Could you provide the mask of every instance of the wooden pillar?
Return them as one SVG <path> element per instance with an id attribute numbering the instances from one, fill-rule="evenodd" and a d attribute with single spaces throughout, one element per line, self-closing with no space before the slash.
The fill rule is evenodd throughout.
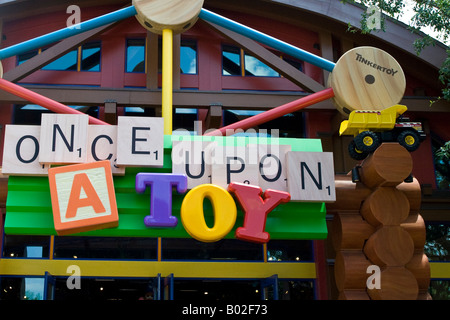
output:
<path id="1" fill-rule="evenodd" d="M 334 217 L 330 234 L 333 246 L 336 251 L 335 268 L 335 279 L 340 299 L 391 300 L 403 300 L 432 299 L 427 292 L 430 279 L 430 268 L 428 259 L 424 253 L 425 236 L 426 232 L 424 222 L 419 213 L 421 198 L 420 186 L 416 178 L 411 182 L 404 182 L 412 170 L 411 154 L 397 143 L 385 143 L 364 161 L 359 170 L 361 182 L 353 183 L 348 176 L 336 176 L 336 202 L 328 207 L 328 211 L 334 213 Z M 379 287 L 368 288 L 367 279 L 374 274 L 370 266 L 379 268 Z"/>

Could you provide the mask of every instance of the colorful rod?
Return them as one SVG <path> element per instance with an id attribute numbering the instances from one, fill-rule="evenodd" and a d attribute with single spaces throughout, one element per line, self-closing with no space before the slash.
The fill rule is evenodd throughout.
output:
<path id="1" fill-rule="evenodd" d="M 168 135 L 172 135 L 172 111 L 173 109 L 172 104 L 173 74 L 173 31 L 170 29 L 164 29 L 162 33 L 162 116 L 164 120 L 164 134 Z"/>
<path id="2" fill-rule="evenodd" d="M 0 59 L 4 59 L 13 56 L 21 54 L 50 44 L 75 35 L 118 21 L 131 17 L 137 14 L 135 7 L 131 6 L 92 19 L 73 26 L 61 29 L 47 34 L 0 50 Z"/>
<path id="3" fill-rule="evenodd" d="M 328 88 L 323 90 L 299 99 L 256 115 L 221 128 L 204 134 L 207 136 L 219 136 L 232 135 L 236 130 L 240 129 L 245 130 L 280 117 L 293 112 L 298 111 L 314 104 L 334 97 L 334 93 L 332 88 Z"/>
<path id="4" fill-rule="evenodd" d="M 0 89 L 22 98 L 30 102 L 41 106 L 56 113 L 73 114 L 85 114 L 74 109 L 41 95 L 8 81 L 0 78 Z M 102 121 L 96 118 L 89 116 L 89 123 L 96 125 L 108 125 L 108 123 Z"/>
<path id="5" fill-rule="evenodd" d="M 330 72 L 334 69 L 335 63 L 332 62 L 282 41 L 265 34 L 234 21 L 214 13 L 203 8 L 199 14 L 199 18 L 218 25 L 233 31 L 278 50 L 301 60 L 305 61 Z"/>

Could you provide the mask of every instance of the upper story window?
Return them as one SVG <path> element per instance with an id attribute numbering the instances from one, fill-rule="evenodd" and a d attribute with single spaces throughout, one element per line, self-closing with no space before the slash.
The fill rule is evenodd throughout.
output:
<path id="1" fill-rule="evenodd" d="M 229 45 L 222 45 L 222 74 L 225 75 L 251 76 L 270 77 L 279 77 L 280 74 L 255 57 L 241 49 L 235 46 Z M 279 54 L 279 57 L 297 69 L 303 72 L 303 62 L 299 60 L 283 54 Z"/>
<path id="2" fill-rule="evenodd" d="M 181 39 L 180 50 L 180 70 L 181 74 L 197 74 L 197 44 L 195 40 L 187 39 Z"/>
<path id="3" fill-rule="evenodd" d="M 229 45 L 223 45 L 222 50 L 222 66 L 223 64 L 222 73 L 224 75 L 256 76 L 273 77 L 279 77 L 279 73 L 274 70 L 256 58 L 237 47 Z"/>
<path id="4" fill-rule="evenodd" d="M 126 46 L 126 72 L 137 73 L 145 73 L 145 62 L 146 40 L 144 39 L 128 39 Z"/>
<path id="5" fill-rule="evenodd" d="M 126 56 L 126 72 L 131 73 L 146 73 L 146 39 L 127 39 Z M 197 74 L 197 44 L 195 40 L 187 39 L 181 39 L 180 48 L 180 74 Z M 160 38 L 158 42 L 158 69 L 160 73 L 162 69 L 162 39 Z"/>
<path id="6" fill-rule="evenodd" d="M 67 53 L 43 67 L 42 70 L 67 71 L 89 71 L 100 72 L 101 45 L 101 41 L 95 41 L 84 44 Z M 46 50 L 46 48 L 31 51 L 17 56 L 17 66 L 29 59 Z"/>

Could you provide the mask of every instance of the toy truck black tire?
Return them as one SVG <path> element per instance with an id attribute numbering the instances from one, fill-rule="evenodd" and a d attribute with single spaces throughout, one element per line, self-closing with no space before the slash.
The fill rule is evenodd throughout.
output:
<path id="1" fill-rule="evenodd" d="M 420 137 L 419 133 L 415 130 L 404 130 L 398 134 L 397 139 L 398 143 L 410 152 L 417 150 L 420 145 Z"/>

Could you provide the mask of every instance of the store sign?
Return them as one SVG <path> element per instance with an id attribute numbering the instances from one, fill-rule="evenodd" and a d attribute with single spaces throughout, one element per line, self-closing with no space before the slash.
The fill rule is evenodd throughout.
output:
<path id="1" fill-rule="evenodd" d="M 242 240 L 263 243 L 270 240 L 270 229 L 274 227 L 276 237 L 284 232 L 277 226 L 269 226 L 272 214 L 287 215 L 293 207 L 313 208 L 315 204 L 319 204 L 320 217 L 324 212 L 321 203 L 335 201 L 333 160 L 331 153 L 299 151 L 298 145 L 308 144 L 297 139 L 285 139 L 288 143 L 275 143 L 275 139 L 269 140 L 226 137 L 171 136 L 170 149 L 164 136 L 162 118 L 130 117 L 119 117 L 117 126 L 89 125 L 87 115 L 42 114 L 41 126 L 6 125 L 5 137 L 3 173 L 10 175 L 10 182 L 14 183 L 15 179 L 21 183 L 31 181 L 29 176 L 37 176 L 31 188 L 24 188 L 23 193 L 34 192 L 35 184 L 47 181 L 49 186 L 54 229 L 59 234 L 109 230 L 114 234 L 116 229 L 122 235 L 141 235 L 152 229 L 159 231 L 162 237 L 173 229 L 173 236 L 179 236 L 181 223 L 184 232 L 198 240 L 207 242 L 220 240 L 234 231 L 234 236 Z M 134 205 L 144 206 L 144 198 L 149 204 L 148 213 L 143 218 L 144 228 L 136 226 L 136 221 L 130 221 L 131 214 L 142 215 L 141 210 L 135 210 Z M 23 229 L 14 213 L 6 221 L 5 230 L 16 232 Z M 23 216 L 24 210 L 13 204 L 17 195 L 11 187 L 7 209 Z M 130 186 L 130 170 L 134 172 L 134 194 L 128 191 L 121 195 L 124 181 Z M 208 198 L 213 210 L 204 211 L 204 204 Z M 298 218 L 299 212 L 290 212 L 292 221 Z M 213 218 L 213 226 L 209 227 L 206 221 L 208 216 Z M 48 209 L 35 209 L 41 213 Z M 118 184 L 120 191 L 115 190 Z M 24 229 L 35 229 L 30 226 Z"/>

